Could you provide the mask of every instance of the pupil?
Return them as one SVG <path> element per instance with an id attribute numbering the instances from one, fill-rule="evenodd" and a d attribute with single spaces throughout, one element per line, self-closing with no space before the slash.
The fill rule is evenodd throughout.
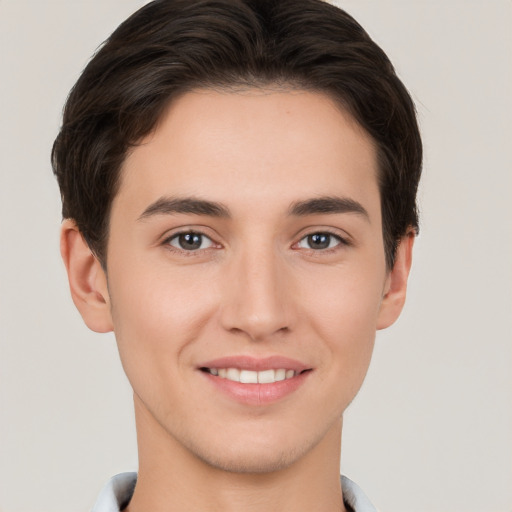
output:
<path id="1" fill-rule="evenodd" d="M 323 233 L 316 233 L 308 236 L 308 241 L 311 248 L 318 249 L 324 249 L 329 247 L 330 241 L 330 235 Z"/>
<path id="2" fill-rule="evenodd" d="M 202 238 L 200 234 L 194 233 L 187 233 L 179 235 L 179 243 L 182 248 L 188 250 L 199 249 L 201 245 Z"/>

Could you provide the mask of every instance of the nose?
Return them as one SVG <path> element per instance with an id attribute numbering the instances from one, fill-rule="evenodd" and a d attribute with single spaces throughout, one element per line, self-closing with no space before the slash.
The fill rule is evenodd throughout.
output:
<path id="1" fill-rule="evenodd" d="M 243 333 L 250 339 L 255 341 L 267 339 L 273 335 L 290 331 L 293 323 L 292 287 L 283 258 L 276 254 L 272 247 L 268 247 L 255 251 L 247 250 L 229 264 L 231 268 L 223 287 L 224 300 L 221 315 L 221 320 L 223 328 L 233 333 Z"/>

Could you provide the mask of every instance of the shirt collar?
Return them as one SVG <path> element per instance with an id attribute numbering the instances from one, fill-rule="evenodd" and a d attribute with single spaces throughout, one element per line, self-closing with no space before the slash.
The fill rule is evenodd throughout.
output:
<path id="1" fill-rule="evenodd" d="M 137 473 L 133 472 L 125 472 L 117 475 L 110 479 L 101 492 L 91 512 L 119 512 L 127 506 L 133 494 L 137 478 Z M 375 508 L 368 499 L 360 488 L 352 481 L 345 476 L 341 476 L 341 482 L 344 500 L 353 512 L 377 512 Z"/>

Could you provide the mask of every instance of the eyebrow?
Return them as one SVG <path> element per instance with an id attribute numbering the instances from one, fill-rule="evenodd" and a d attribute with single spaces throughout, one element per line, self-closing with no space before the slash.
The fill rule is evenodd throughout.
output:
<path id="1" fill-rule="evenodd" d="M 184 213 L 189 214 L 222 218 L 230 218 L 231 216 L 228 208 L 224 205 L 217 202 L 190 197 L 178 198 L 180 197 L 161 197 L 146 208 L 143 213 L 139 216 L 138 220 L 143 220 L 156 215 L 168 215 Z M 367 210 L 358 202 L 350 198 L 334 196 L 325 196 L 316 198 L 294 202 L 289 206 L 288 213 L 291 216 L 296 216 L 301 217 L 311 215 L 353 213 L 364 217 L 369 221 L 369 216 Z"/>
<path id="2" fill-rule="evenodd" d="M 295 202 L 290 206 L 289 211 L 290 215 L 295 216 L 303 216 L 319 214 L 334 214 L 351 213 L 359 215 L 366 218 L 369 222 L 370 218 L 368 212 L 360 203 L 350 198 L 334 196 L 326 196 L 322 197 Z"/>
<path id="3" fill-rule="evenodd" d="M 143 220 L 156 215 L 164 215 L 185 213 L 190 214 L 225 218 L 230 216 L 228 209 L 223 205 L 219 203 L 190 197 L 185 198 L 169 197 L 161 197 L 146 208 L 143 213 L 139 216 L 138 220 Z"/>

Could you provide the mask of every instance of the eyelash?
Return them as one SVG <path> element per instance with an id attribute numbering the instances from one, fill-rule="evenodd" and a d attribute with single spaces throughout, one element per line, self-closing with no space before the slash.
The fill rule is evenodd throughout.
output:
<path id="1" fill-rule="evenodd" d="M 174 234 L 163 241 L 163 244 L 167 246 L 171 250 L 187 256 L 194 256 L 203 251 L 208 250 L 212 248 L 216 245 L 214 241 L 210 237 L 203 233 L 199 231 L 193 230 L 186 230 Z M 181 247 L 177 247 L 171 244 L 174 241 L 179 242 L 180 237 L 188 236 L 186 235 L 200 237 L 201 241 L 200 246 L 206 240 L 210 242 L 209 246 L 205 248 L 200 248 L 192 249 L 188 250 Z"/>
<path id="2" fill-rule="evenodd" d="M 209 236 L 199 231 L 193 230 L 186 230 L 174 234 L 163 241 L 163 245 L 167 246 L 171 250 L 187 256 L 194 256 L 213 248 L 219 248 L 221 244 L 216 244 Z M 351 242 L 337 234 L 327 231 L 315 231 L 305 235 L 291 247 L 297 249 L 301 248 L 314 253 L 331 253 L 337 251 L 343 246 L 351 246 Z M 188 250 L 181 247 L 174 246 L 171 242 L 175 241 L 179 244 L 179 238 L 186 235 L 200 237 L 200 247 Z M 299 247 L 303 241 L 311 241 L 311 237 L 320 236 L 329 238 L 329 242 L 328 246 L 320 249 L 316 249 L 309 247 Z M 200 248 L 205 240 L 209 241 L 208 247 Z M 337 242 L 334 246 L 330 246 L 333 239 Z"/>
<path id="3" fill-rule="evenodd" d="M 311 251 L 315 253 L 330 253 L 340 249 L 342 245 L 343 246 L 349 246 L 350 244 L 346 239 L 342 237 L 337 234 L 327 231 L 314 231 L 316 232 L 309 233 L 302 237 L 294 246 L 300 246 L 301 243 L 306 240 L 306 243 L 310 242 L 313 237 L 328 237 L 329 241 L 328 246 L 320 249 L 316 249 L 309 247 L 301 247 L 307 250 Z M 333 240 L 337 242 L 334 246 L 330 246 Z"/>

